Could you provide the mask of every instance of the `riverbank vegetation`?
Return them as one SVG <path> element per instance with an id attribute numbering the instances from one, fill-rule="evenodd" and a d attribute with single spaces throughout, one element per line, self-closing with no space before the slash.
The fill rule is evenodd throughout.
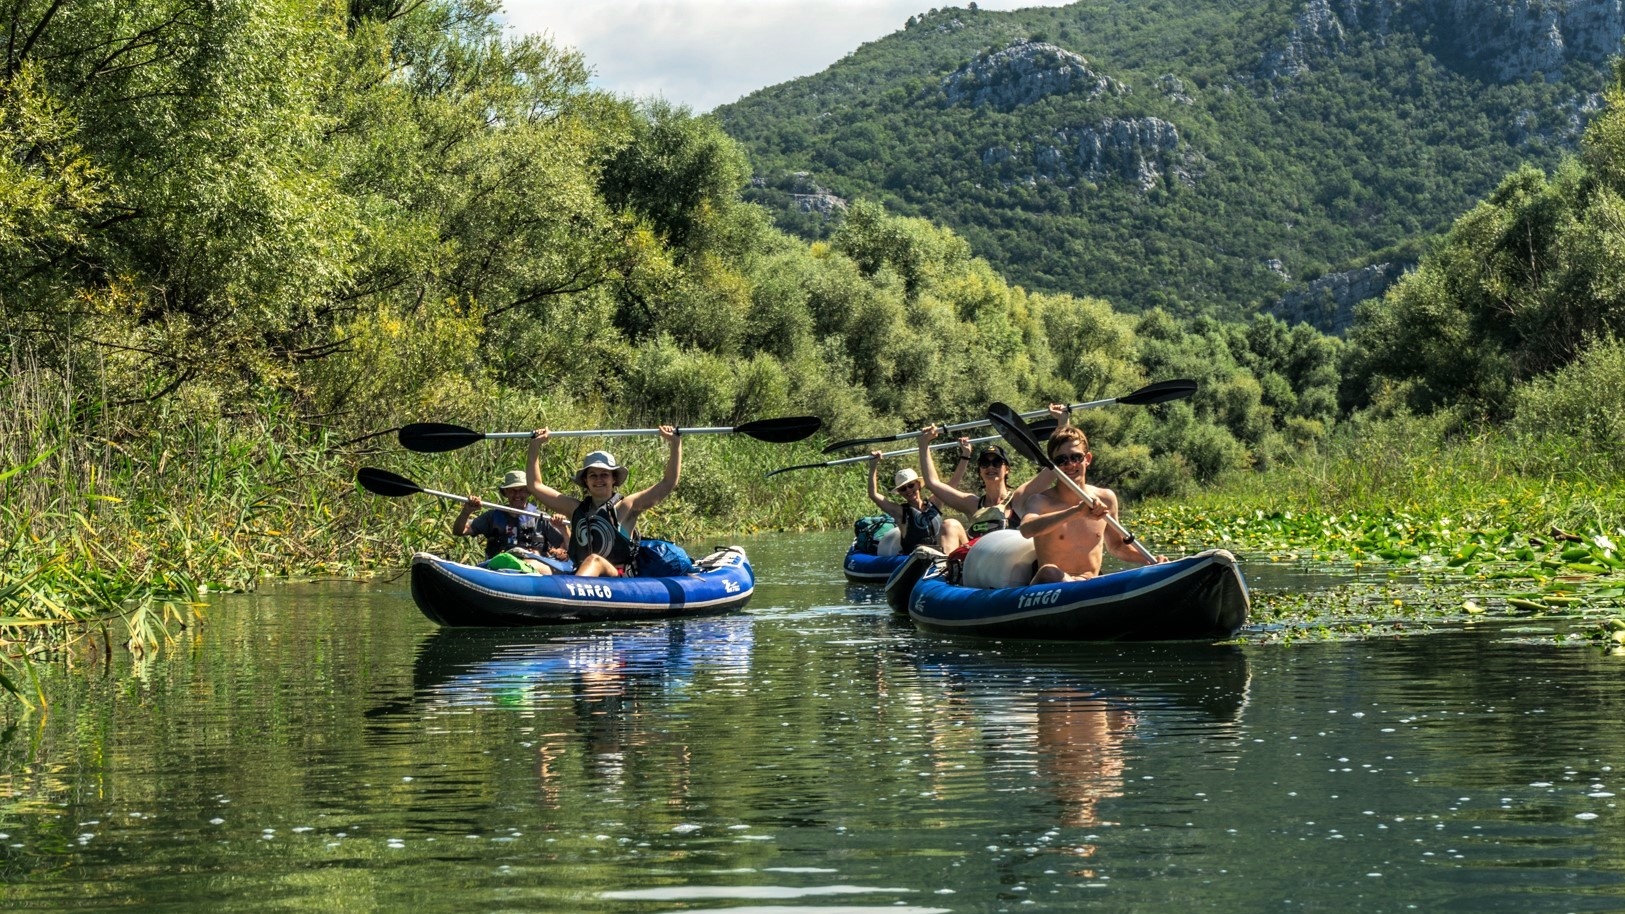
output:
<path id="1" fill-rule="evenodd" d="M 1033 293 L 1005 282 L 952 231 L 859 203 L 829 239 L 808 245 L 782 234 L 739 195 L 750 171 L 740 150 L 711 121 L 659 103 L 630 103 L 589 89 L 583 60 L 540 39 L 503 37 L 491 3 L 89 2 L 69 17 L 44 0 L 14 6 L 0 94 L 0 384 L 14 408 L 0 416 L 0 626 L 5 660 L 57 650 L 65 619 L 108 626 L 137 651 L 194 619 L 206 590 L 247 588 L 263 576 L 342 574 L 401 563 L 416 548 L 447 551 L 453 506 L 427 496 L 382 500 L 355 489 L 356 468 L 376 464 L 435 489 L 489 494 L 501 471 L 522 465 L 521 443 L 486 444 L 439 456 L 409 455 L 391 433 L 404 422 L 439 419 L 488 430 L 724 425 L 777 415 L 818 414 L 832 436 L 887 432 L 979 415 L 994 399 L 1030 407 L 1126 394 L 1149 380 L 1189 376 L 1201 385 L 1195 398 L 1158 407 L 1089 410 L 1077 416 L 1097 442 L 1097 474 L 1136 499 L 1209 499 L 1204 523 L 1268 513 L 1329 517 L 1422 499 L 1441 518 L 1493 491 L 1508 499 L 1596 480 L 1596 490 L 1527 507 L 1539 521 L 1593 533 L 1572 515 L 1591 498 L 1599 515 L 1619 503 L 1615 449 L 1621 409 L 1617 280 L 1596 261 L 1619 251 L 1620 95 L 1593 125 L 1584 155 L 1552 179 L 1521 173 L 1439 245 L 1443 254 L 1367 314 L 1349 343 L 1263 317 L 1240 324 L 1118 312 L 1105 300 Z M 864 511 L 862 467 L 764 476 L 770 468 L 824 460 L 817 441 L 774 447 L 735 436 L 694 436 L 677 497 L 648 520 L 647 534 L 685 540 L 759 530 L 831 528 Z M 1388 348 L 1456 343 L 1442 358 L 1478 353 L 1476 332 L 1500 344 L 1469 377 L 1510 366 L 1510 386 L 1448 385 Z M 614 440 L 637 481 L 656 478 L 664 453 L 653 439 Z M 1416 489 L 1417 475 L 1447 480 L 1459 449 L 1478 442 L 1506 461 L 1468 464 L 1459 483 Z M 561 482 L 601 440 L 550 447 L 544 472 Z M 1528 359 L 1520 348 L 1556 319 L 1570 320 L 1565 349 Z M 1428 339 L 1395 336 L 1405 308 L 1440 317 Z M 1542 320 L 1504 321 L 1501 309 L 1553 307 Z M 4 686 L 26 693 L 27 665 L 9 665 Z M 1239 523 L 1211 530 L 1213 541 L 1249 542 Z M 1456 281 L 1457 271 L 1486 261 L 1502 271 Z"/>

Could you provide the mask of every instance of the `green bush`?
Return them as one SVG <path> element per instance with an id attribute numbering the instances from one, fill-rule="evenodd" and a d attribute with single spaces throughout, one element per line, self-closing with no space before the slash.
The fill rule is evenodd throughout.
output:
<path id="1" fill-rule="evenodd" d="M 1525 439 L 1570 439 L 1598 452 L 1612 457 L 1618 466 L 1625 466 L 1625 451 L 1620 450 L 1620 442 L 1625 440 L 1625 343 L 1609 337 L 1591 346 L 1575 361 L 1551 374 L 1530 381 L 1515 390 L 1513 431 Z"/>

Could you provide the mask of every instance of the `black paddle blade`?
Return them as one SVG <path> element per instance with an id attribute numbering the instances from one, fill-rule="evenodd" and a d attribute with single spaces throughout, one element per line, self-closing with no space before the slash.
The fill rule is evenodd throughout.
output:
<path id="1" fill-rule="evenodd" d="M 459 449 L 484 439 L 483 433 L 452 424 L 428 422 L 409 424 L 401 428 L 398 435 L 399 443 L 408 450 L 421 453 L 438 453 Z"/>
<path id="2" fill-rule="evenodd" d="M 1151 405 L 1189 397 L 1197 391 L 1198 387 L 1194 380 L 1184 379 L 1175 379 L 1151 384 L 1123 397 L 1116 398 L 1118 403 L 1133 405 Z"/>
<path id="3" fill-rule="evenodd" d="M 771 471 L 765 474 L 764 478 L 796 470 L 824 467 L 831 465 L 827 463 L 816 463 L 779 468 Z"/>
<path id="4" fill-rule="evenodd" d="M 377 468 L 363 467 L 357 471 L 357 481 L 364 489 L 375 494 L 390 497 L 399 497 L 415 494 L 421 491 L 421 487 L 403 477 Z"/>
<path id="5" fill-rule="evenodd" d="M 817 432 L 822 426 L 821 419 L 811 416 L 800 416 L 759 420 L 736 426 L 734 431 L 765 442 L 774 443 L 789 443 L 804 440 Z"/>
<path id="6" fill-rule="evenodd" d="M 1024 457 L 1046 468 L 1052 468 L 1053 464 L 1019 414 L 1003 403 L 994 403 L 989 407 L 987 418 L 999 434 Z"/>

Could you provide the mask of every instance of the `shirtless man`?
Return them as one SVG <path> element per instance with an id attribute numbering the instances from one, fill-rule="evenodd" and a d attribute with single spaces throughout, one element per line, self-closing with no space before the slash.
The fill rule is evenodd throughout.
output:
<path id="1" fill-rule="evenodd" d="M 1096 499 L 1093 507 L 1060 479 L 1055 485 L 1029 496 L 1019 531 L 1034 542 L 1039 567 L 1031 581 L 1032 585 L 1090 578 L 1099 574 L 1105 549 L 1124 561 L 1136 564 L 1149 564 L 1140 552 L 1107 523 L 1106 517 L 1118 515 L 1118 498 L 1112 490 L 1085 483 L 1085 472 L 1092 459 L 1085 433 L 1076 427 L 1068 426 L 1057 429 L 1047 443 L 1047 452 L 1055 467 Z M 1158 555 L 1151 563 L 1166 562 L 1166 558 Z"/>

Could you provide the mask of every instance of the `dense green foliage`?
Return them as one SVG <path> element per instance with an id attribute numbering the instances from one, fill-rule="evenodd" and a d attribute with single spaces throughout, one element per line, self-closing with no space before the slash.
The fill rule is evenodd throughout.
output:
<path id="1" fill-rule="evenodd" d="M 1290 288 L 1272 260 L 1296 281 L 1380 259 L 1414 260 L 1414 241 L 1444 228 L 1522 162 L 1549 168 L 1577 137 L 1570 118 L 1605 81 L 1602 67 L 1575 61 L 1562 79 L 1499 83 L 1453 57 L 1402 9 L 1387 29 L 1348 27 L 1336 51 L 1310 52 L 1307 73 L 1263 76 L 1266 55 L 1284 45 L 1303 3 L 1210 0 L 1170 3 L 1088 0 L 1062 7 L 996 12 L 947 7 L 910 19 L 905 29 L 859 48 L 821 73 L 759 91 L 715 113 L 750 153 L 760 178 L 752 197 L 770 206 L 783 226 L 815 236 L 831 223 L 798 209 L 790 193 L 813 186 L 951 226 L 1002 274 L 1030 289 L 1100 296 L 1134 312 L 1158 305 L 1180 315 L 1245 316 Z M 951 102 L 944 85 L 956 70 L 1027 38 L 1085 57 L 1092 72 L 1124 86 L 1095 94 L 1088 83 L 1015 106 Z M 1121 175 L 1057 174 L 1034 159 L 1045 146 L 1070 157 L 1079 127 L 1132 118 L 1157 118 L 1178 128 L 1180 149 L 1150 157 L 1162 170 L 1147 191 Z M 1356 4 L 1332 4 L 1346 17 Z"/>
<path id="2" fill-rule="evenodd" d="M 388 433 L 405 421 L 446 420 L 490 430 L 643 426 L 659 421 L 720 426 L 783 414 L 815 413 L 838 438 L 979 416 L 994 399 L 1025 407 L 1122 395 L 1153 379 L 1195 378 L 1200 392 L 1186 402 L 1080 412 L 1097 454 L 1093 477 L 1132 496 L 1182 495 L 1250 469 L 1296 470 L 1379 417 L 1450 404 L 1437 428 L 1454 431 L 1487 414 L 1497 390 L 1439 382 L 1406 357 L 1428 340 L 1392 333 L 1376 309 L 1356 335 L 1355 382 L 1338 408 L 1343 342 L 1266 317 L 1233 323 L 1153 306 L 1129 316 L 1103 298 L 1032 291 L 1010 283 L 983 257 L 978 239 L 862 201 L 815 243 L 788 236 L 741 194 L 752 165 L 716 120 L 661 104 L 612 99 L 587 87 L 584 61 L 535 38 L 504 38 L 489 1 L 334 4 L 325 0 L 160 0 L 136 5 L 25 0 L 2 14 L 10 35 L 0 92 L 0 384 L 13 408 L 0 416 L 0 631 L 12 633 L 65 618 L 125 615 L 132 645 L 151 644 L 159 627 L 183 621 L 202 587 L 248 587 L 260 575 L 343 571 L 398 562 L 414 548 L 448 551 L 450 504 L 426 496 L 394 501 L 357 494 L 352 479 L 360 464 L 387 466 L 433 489 L 480 492 L 523 458 L 518 446 L 483 445 L 435 458 L 403 454 Z M 1443 320 L 1496 331 L 1482 358 L 1515 363 L 1517 434 L 1583 430 L 1599 445 L 1620 427 L 1618 346 L 1583 347 L 1617 329 L 1617 275 L 1599 266 L 1617 251 L 1619 95 L 1578 158 L 1551 179 L 1523 172 L 1461 225 L 1542 224 L 1563 280 L 1525 286 L 1513 256 L 1483 260 L 1472 245 L 1514 236 L 1459 228 L 1416 273 L 1457 289 L 1459 270 L 1484 264 L 1542 314 L 1570 316 L 1566 348 L 1472 317 L 1473 297 L 1418 298 L 1406 284 L 1382 308 L 1429 307 Z M 670 538 L 844 524 L 865 508 L 860 471 L 818 470 L 765 478 L 769 468 L 821 460 L 818 440 L 784 448 L 724 436 L 689 442 L 678 495 L 647 518 L 645 532 Z M 663 453 L 649 439 L 614 442 L 638 481 L 656 478 Z M 600 441 L 575 439 L 548 449 L 546 475 L 562 481 Z M 1614 392 L 1599 410 L 1571 394 L 1574 383 Z"/>
<path id="3" fill-rule="evenodd" d="M 1456 406 L 1497 418 L 1509 417 L 1519 400 L 1511 395 L 1518 384 L 1564 369 L 1594 345 L 1625 336 L 1625 150 L 1625 63 L 1620 63 L 1619 81 L 1608 92 L 1609 107 L 1588 127 L 1579 156 L 1568 160 L 1550 177 L 1527 167 L 1507 177 L 1494 193 L 1458 221 L 1424 262 L 1382 300 L 1367 303 L 1354 333 L 1349 396 L 1354 403 L 1389 397 L 1420 411 Z M 1588 375 L 1579 371 L 1557 385 L 1615 415 L 1621 409 L 1618 346 L 1610 344 L 1613 356 L 1597 356 Z M 1617 439 L 1617 419 L 1564 428 L 1545 418 L 1539 422 L 1554 432 L 1582 432 L 1600 444 Z M 1552 410 L 1555 392 L 1532 393 L 1522 399 L 1526 409 Z"/>

